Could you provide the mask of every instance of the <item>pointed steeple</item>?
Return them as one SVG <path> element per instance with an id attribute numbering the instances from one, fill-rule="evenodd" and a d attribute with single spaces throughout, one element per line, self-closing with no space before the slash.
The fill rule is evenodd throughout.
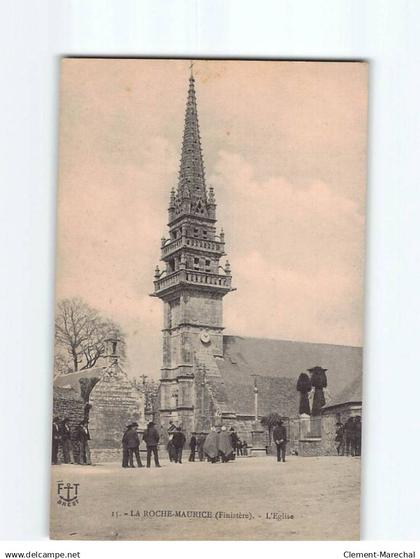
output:
<path id="1" fill-rule="evenodd" d="M 176 199 L 177 213 L 190 213 L 208 216 L 208 205 L 204 166 L 201 145 L 198 118 L 195 88 L 195 82 L 191 66 L 191 74 L 189 80 L 189 84 L 184 127 L 182 150 Z"/>

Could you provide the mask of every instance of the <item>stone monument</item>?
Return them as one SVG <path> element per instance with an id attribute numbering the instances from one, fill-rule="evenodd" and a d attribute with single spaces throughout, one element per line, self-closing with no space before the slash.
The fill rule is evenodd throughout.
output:
<path id="1" fill-rule="evenodd" d="M 145 400 L 144 393 L 134 386 L 120 365 L 117 351 L 118 341 L 115 337 L 107 341 L 108 347 L 108 366 L 101 378 L 91 391 L 89 401 L 90 406 L 89 421 L 89 426 L 91 437 L 92 462 L 99 462 L 118 461 L 121 457 L 121 442 L 125 426 L 132 422 L 137 421 L 140 430 L 145 429 Z"/>

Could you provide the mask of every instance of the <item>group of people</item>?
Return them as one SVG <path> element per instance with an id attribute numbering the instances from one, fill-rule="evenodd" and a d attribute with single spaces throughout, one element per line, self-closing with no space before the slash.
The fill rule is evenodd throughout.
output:
<path id="1" fill-rule="evenodd" d="M 143 466 L 140 455 L 140 437 L 138 431 L 138 425 L 137 421 L 127 425 L 122 440 L 123 455 L 122 462 L 122 468 L 134 468 L 134 456 L 136 459 L 137 467 L 142 468 Z M 149 422 L 142 438 L 146 445 L 147 452 L 146 459 L 146 467 L 151 468 L 151 458 L 153 454 L 155 467 L 160 467 L 158 452 L 158 445 L 160 438 L 160 436 L 154 422 Z"/>
<path id="2" fill-rule="evenodd" d="M 246 441 L 241 442 L 233 426 L 228 433 L 225 425 L 217 429 L 213 427 L 208 435 L 201 433 L 192 433 L 188 445 L 190 453 L 188 458 L 189 462 L 194 462 L 197 456 L 199 461 L 203 461 L 207 460 L 214 463 L 219 461 L 224 462 L 235 459 L 236 455 L 247 455 L 248 446 Z M 168 431 L 168 441 L 167 448 L 169 460 L 175 463 L 182 463 L 182 454 L 187 441 L 181 427 L 176 425 L 170 420 Z"/>
<path id="3" fill-rule="evenodd" d="M 231 460 L 235 459 L 235 455 L 234 446 L 236 438 L 233 433 L 237 436 L 233 428 L 231 428 L 232 432 L 228 432 L 226 426 L 222 426 L 220 429 L 216 429 L 216 427 L 212 427 L 204 442 L 203 449 L 207 460 L 212 463 L 220 462 L 225 463 Z"/>
<path id="4" fill-rule="evenodd" d="M 226 425 L 218 428 L 212 427 L 208 435 L 192 433 L 188 445 L 190 451 L 188 461 L 194 462 L 197 454 L 200 461 L 206 460 L 212 463 L 220 462 L 225 463 L 231 460 L 235 460 L 236 456 L 248 456 L 248 445 L 246 441 L 241 441 L 233 426 L 228 432 Z M 61 448 L 63 462 L 72 464 L 91 465 L 91 458 L 89 444 L 90 436 L 87 418 L 80 422 L 73 430 L 69 418 L 60 419 L 57 415 L 53 420 L 52 427 L 52 464 L 59 464 L 59 452 Z M 337 454 L 341 456 L 361 456 L 361 437 L 362 427 L 360 415 L 348 419 L 344 424 L 338 421 L 336 425 L 335 439 Z M 141 442 L 137 421 L 126 426 L 122 439 L 122 447 L 123 451 L 122 468 L 134 468 L 134 457 L 139 468 L 143 467 L 140 454 L 140 446 Z M 167 450 L 170 462 L 182 464 L 183 451 L 187 441 L 181 427 L 169 421 Z M 150 469 L 152 456 L 156 467 L 160 467 L 158 452 L 158 446 L 160 438 L 159 432 L 154 422 L 149 422 L 142 438 L 146 445 L 146 466 Z M 280 419 L 273 431 L 273 439 L 276 445 L 278 462 L 285 462 L 287 438 L 286 429 Z"/>
<path id="5" fill-rule="evenodd" d="M 247 441 L 241 442 L 233 426 L 228 433 L 226 426 L 218 428 L 212 427 L 208 435 L 193 433 L 189 441 L 189 461 L 194 463 L 197 451 L 200 462 L 206 460 L 212 463 L 220 462 L 224 463 L 234 459 L 239 453 L 247 455 Z M 122 441 L 122 448 L 123 452 L 122 463 L 122 468 L 134 468 L 134 457 L 139 468 L 144 467 L 141 460 L 140 451 L 141 441 L 137 421 L 126 426 Z M 182 464 L 183 451 L 187 441 L 186 437 L 181 428 L 170 421 L 168 431 L 168 440 L 167 449 L 170 462 Z M 160 436 L 154 423 L 150 421 L 141 439 L 146 443 L 147 454 L 146 465 L 150 469 L 152 454 L 154 457 L 155 467 L 160 467 L 158 452 L 158 447 Z"/>
<path id="6" fill-rule="evenodd" d="M 59 450 L 62 449 L 62 456 L 64 463 L 77 463 L 83 465 L 91 465 L 91 460 L 89 444 L 90 436 L 87 419 L 79 422 L 73 433 L 69 417 L 60 421 L 60 417 L 54 416 L 52 426 L 52 464 L 59 464 Z M 76 443 L 78 448 L 77 457 L 77 461 L 75 461 L 74 443 Z"/>
<path id="7" fill-rule="evenodd" d="M 362 425 L 360 416 L 354 416 L 356 417 L 351 417 L 343 424 L 340 420 L 336 425 L 336 431 L 335 438 L 337 453 L 340 456 L 361 456 L 361 447 Z"/>

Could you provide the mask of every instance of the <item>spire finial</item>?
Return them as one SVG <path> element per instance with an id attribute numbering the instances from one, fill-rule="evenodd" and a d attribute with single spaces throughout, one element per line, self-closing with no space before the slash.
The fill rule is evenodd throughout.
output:
<path id="1" fill-rule="evenodd" d="M 192 60 L 190 60 L 190 66 L 189 64 L 190 72 L 190 79 L 194 79 L 193 71 L 194 61 Z"/>

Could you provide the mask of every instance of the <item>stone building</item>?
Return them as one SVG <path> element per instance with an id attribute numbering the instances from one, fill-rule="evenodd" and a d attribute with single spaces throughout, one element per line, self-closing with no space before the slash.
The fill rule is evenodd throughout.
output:
<path id="1" fill-rule="evenodd" d="M 213 187 L 207 187 L 202 152 L 198 118 L 194 76 L 190 76 L 189 82 L 178 184 L 170 193 L 168 226 L 170 235 L 161 239 L 161 259 L 164 265 L 162 270 L 157 266 L 155 272 L 153 296 L 162 300 L 164 309 L 163 342 L 163 359 L 156 416 L 164 434 L 171 419 L 182 426 L 187 433 L 208 431 L 211 425 L 223 422 L 236 427 L 241 438 L 250 440 L 252 430 L 259 429 L 254 420 L 275 411 L 287 419 L 298 416 L 297 376 L 316 364 L 328 369 L 330 399 L 336 398 L 362 372 L 362 349 L 357 347 L 228 336 L 224 334 L 223 317 L 223 299 L 234 289 L 229 261 L 225 259 L 225 235 L 216 226 L 216 202 Z"/>
<path id="2" fill-rule="evenodd" d="M 69 417 L 71 421 L 72 432 L 81 420 L 88 418 L 91 437 L 90 445 L 93 462 L 105 462 L 119 460 L 121 453 L 121 441 L 123 432 L 127 424 L 136 421 L 141 429 L 145 427 L 145 402 L 144 393 L 132 383 L 119 363 L 116 340 L 109 340 L 108 363 L 102 367 L 96 367 L 76 372 L 58 376 L 54 381 L 54 413 L 62 418 Z"/>

